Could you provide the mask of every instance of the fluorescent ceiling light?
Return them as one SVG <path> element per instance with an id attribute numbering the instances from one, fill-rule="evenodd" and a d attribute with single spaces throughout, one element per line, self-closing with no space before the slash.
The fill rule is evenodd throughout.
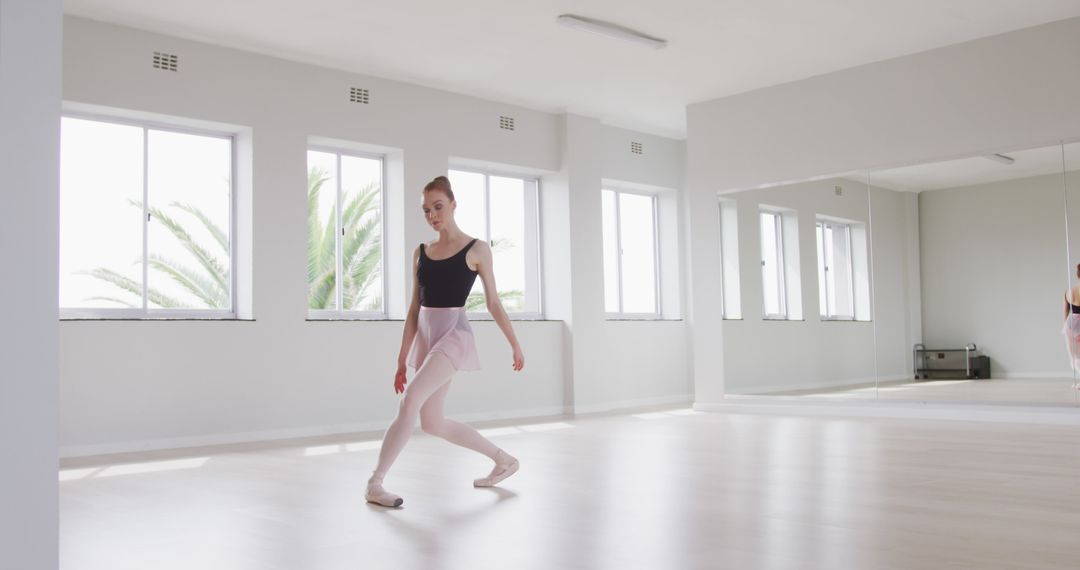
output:
<path id="1" fill-rule="evenodd" d="M 984 155 L 984 158 L 1007 165 L 1012 164 L 1015 160 L 1014 158 L 1002 154 L 994 153 L 996 154 Z"/>
<path id="2" fill-rule="evenodd" d="M 668 45 L 666 40 L 647 35 L 641 32 L 627 28 L 608 22 L 568 14 L 564 14 L 557 17 L 556 21 L 562 25 L 613 38 L 643 44 L 658 50 Z"/>

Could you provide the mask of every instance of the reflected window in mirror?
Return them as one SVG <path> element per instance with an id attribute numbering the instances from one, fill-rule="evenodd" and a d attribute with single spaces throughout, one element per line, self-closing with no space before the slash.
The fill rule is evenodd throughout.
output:
<path id="1" fill-rule="evenodd" d="M 762 211 L 760 215 L 762 266 L 762 288 L 764 317 L 771 319 L 787 319 L 783 264 L 783 230 L 780 212 Z"/>
<path id="2" fill-rule="evenodd" d="M 855 316 L 854 303 L 854 274 L 852 260 L 852 234 L 850 225 L 826 220 L 819 220 L 816 224 L 816 234 L 818 265 L 819 307 L 821 317 L 834 320 L 853 320 Z"/>
<path id="3" fill-rule="evenodd" d="M 768 206 L 761 206 L 759 216 L 761 251 L 763 310 L 763 318 L 767 320 L 799 320 L 803 318 L 801 309 L 798 231 L 797 211 Z"/>
<path id="4" fill-rule="evenodd" d="M 721 303 L 722 319 L 741 319 L 741 294 L 739 282 L 739 263 L 737 211 L 737 205 L 734 200 L 726 199 L 719 199 L 720 240 L 719 249 L 720 254 L 721 284 Z"/>

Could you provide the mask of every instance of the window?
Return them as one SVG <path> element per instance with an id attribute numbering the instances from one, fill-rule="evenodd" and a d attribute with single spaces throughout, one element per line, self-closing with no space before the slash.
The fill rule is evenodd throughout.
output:
<path id="1" fill-rule="evenodd" d="M 61 122 L 60 252 L 59 304 L 63 318 L 228 318 L 235 315 L 233 135 L 105 120 L 64 116 Z"/>
<path id="2" fill-rule="evenodd" d="M 612 316 L 659 318 L 659 305 L 657 221 L 657 201 L 655 196 L 612 190 L 602 190 L 602 213 L 605 289 L 605 311 Z"/>
<path id="3" fill-rule="evenodd" d="M 719 199 L 720 244 L 721 294 L 721 310 L 723 319 L 741 319 L 741 294 L 739 280 L 738 223 L 737 203 L 733 200 L 727 199 Z"/>
<path id="4" fill-rule="evenodd" d="M 816 234 L 818 265 L 819 313 L 823 320 L 871 321 L 869 254 L 868 250 L 869 238 L 866 224 L 859 221 L 828 217 L 819 215 L 816 224 Z"/>
<path id="5" fill-rule="evenodd" d="M 818 266 L 819 300 L 820 315 L 826 319 L 850 320 L 855 318 L 854 288 L 854 274 L 852 260 L 852 231 L 848 224 L 819 220 L 816 225 Z"/>
<path id="6" fill-rule="evenodd" d="M 541 316 L 538 199 L 538 184 L 535 179 L 491 174 L 477 171 L 455 169 L 448 172 L 457 204 L 455 219 L 461 231 L 488 242 L 492 250 L 497 293 L 507 313 L 516 318 L 537 318 Z M 466 310 L 483 315 L 487 313 L 483 285 L 478 277 L 467 300 Z"/>
<path id="7" fill-rule="evenodd" d="M 310 149 L 308 153 L 308 234 L 307 263 L 309 316 L 313 318 L 384 318 L 385 302 L 383 215 L 383 161 L 381 157 L 353 154 L 327 149 Z"/>
<path id="8" fill-rule="evenodd" d="M 784 236 L 782 216 L 779 212 L 769 211 L 760 211 L 763 297 L 763 309 L 765 318 L 774 319 L 787 319 L 787 314 L 785 287 Z"/>

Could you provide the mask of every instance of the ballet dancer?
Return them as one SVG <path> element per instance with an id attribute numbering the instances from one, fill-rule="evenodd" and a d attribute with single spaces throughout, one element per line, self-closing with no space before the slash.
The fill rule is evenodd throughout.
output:
<path id="1" fill-rule="evenodd" d="M 464 306 L 478 274 L 483 285 L 487 308 L 512 347 L 513 369 L 520 372 L 524 365 L 524 357 L 508 317 L 498 297 L 494 279 L 490 245 L 467 235 L 456 225 L 454 216 L 457 205 L 448 177 L 438 176 L 424 187 L 422 206 L 427 222 L 439 235 L 431 244 L 420 244 L 413 253 L 414 285 L 410 306 L 405 324 L 394 384 L 395 393 L 403 393 L 397 415 L 384 436 L 376 468 L 368 481 L 365 496 L 368 502 L 389 507 L 402 507 L 402 498 L 384 489 L 383 480 L 410 437 L 418 416 L 423 431 L 491 458 L 496 464 L 487 476 L 474 480 L 474 487 L 491 487 L 512 475 L 519 469 L 519 461 L 469 426 L 443 417 L 443 406 L 454 372 L 480 369 L 475 342 Z M 406 365 L 416 372 L 406 388 Z"/>
<path id="2" fill-rule="evenodd" d="M 1080 372 L 1080 285 L 1069 287 L 1065 294 L 1064 319 L 1062 331 L 1066 338 L 1067 349 L 1070 357 L 1070 363 L 1074 372 L 1074 379 L 1076 372 Z M 1077 277 L 1080 278 L 1080 265 L 1077 265 Z M 1076 385 L 1079 390 L 1080 385 Z"/>

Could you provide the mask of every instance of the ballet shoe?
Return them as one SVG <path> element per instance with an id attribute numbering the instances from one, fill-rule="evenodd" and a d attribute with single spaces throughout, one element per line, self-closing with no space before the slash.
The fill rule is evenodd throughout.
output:
<path id="1" fill-rule="evenodd" d="M 381 479 L 372 478 L 368 480 L 365 496 L 365 501 L 387 507 L 395 508 L 402 506 L 403 502 L 402 498 L 387 491 L 382 487 Z"/>
<path id="2" fill-rule="evenodd" d="M 520 464 L 515 457 L 510 463 L 502 464 L 497 462 L 491 473 L 485 477 L 477 479 L 473 482 L 474 487 L 492 487 L 509 477 L 518 471 Z M 508 455 L 501 450 L 497 454 L 505 456 Z"/>

